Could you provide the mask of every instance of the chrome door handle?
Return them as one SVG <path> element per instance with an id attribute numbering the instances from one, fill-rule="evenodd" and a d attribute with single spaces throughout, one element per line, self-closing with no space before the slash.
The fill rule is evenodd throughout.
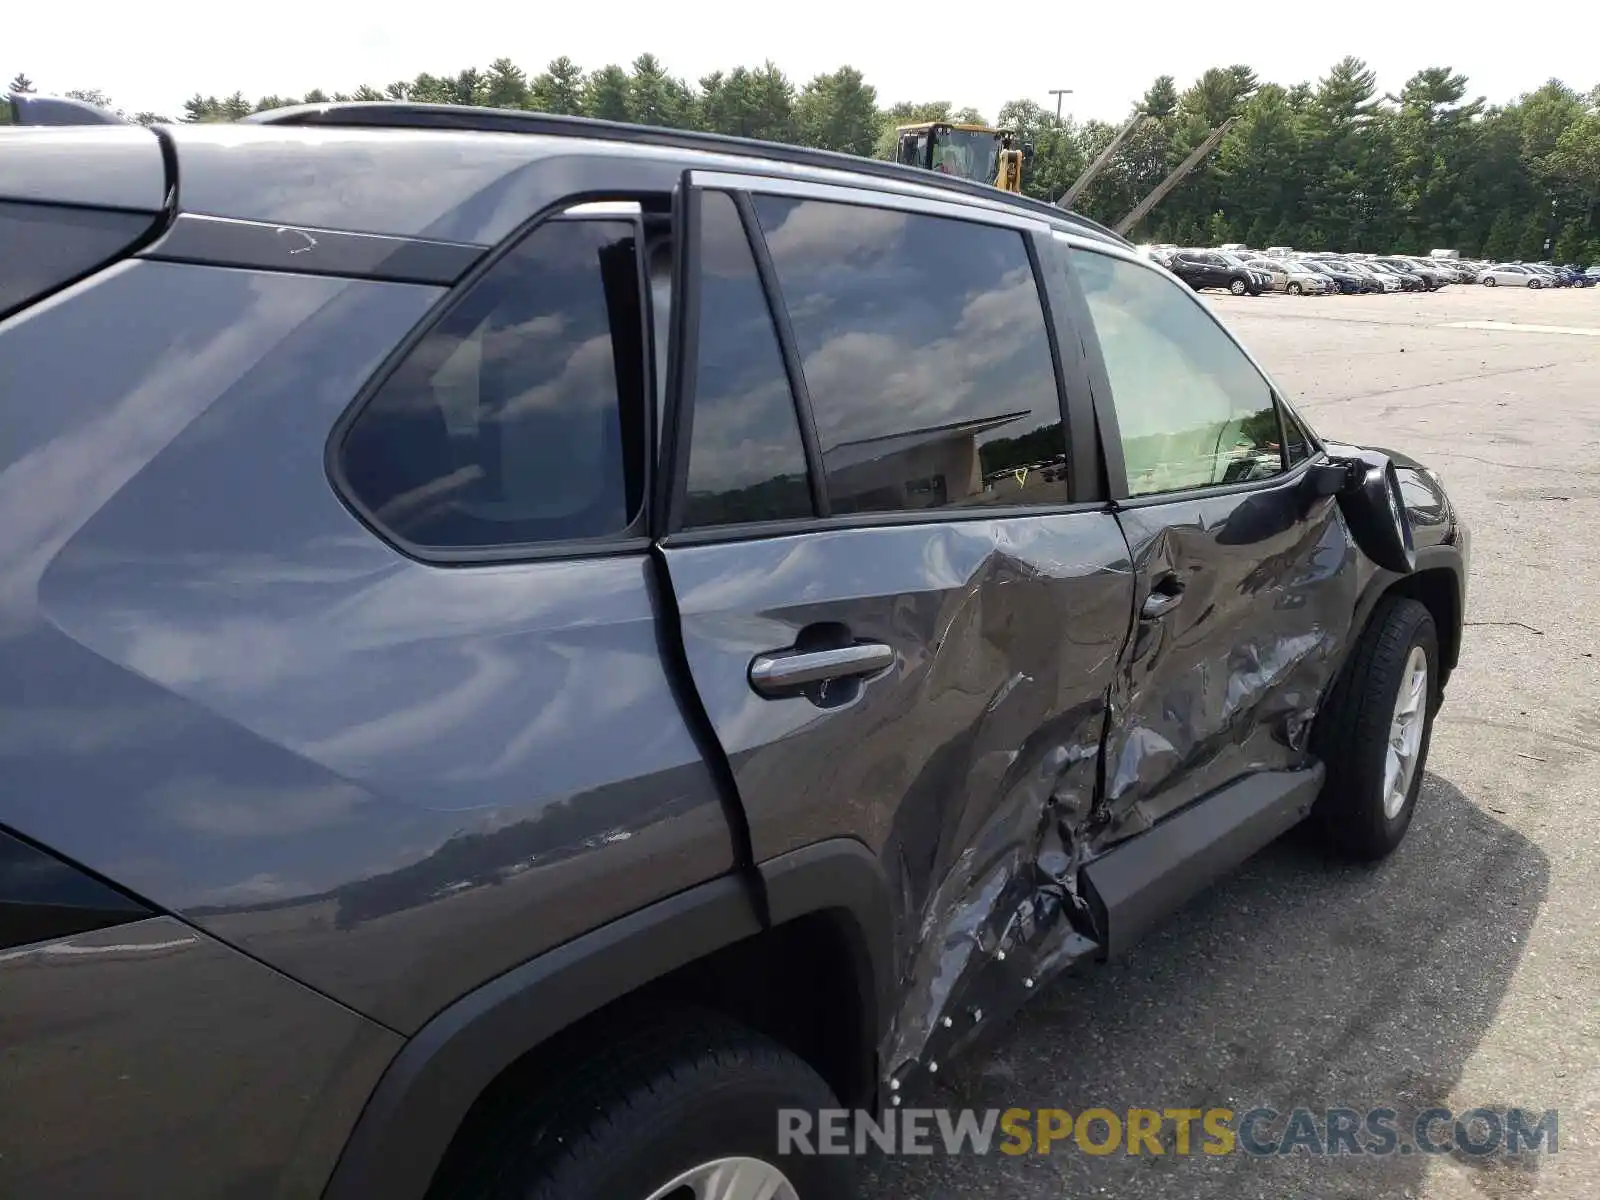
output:
<path id="1" fill-rule="evenodd" d="M 861 643 L 840 648 L 806 652 L 775 652 L 758 655 L 750 662 L 749 677 L 753 689 L 764 696 L 783 695 L 811 683 L 873 674 L 894 664 L 895 655 L 892 647 L 879 643 Z"/>

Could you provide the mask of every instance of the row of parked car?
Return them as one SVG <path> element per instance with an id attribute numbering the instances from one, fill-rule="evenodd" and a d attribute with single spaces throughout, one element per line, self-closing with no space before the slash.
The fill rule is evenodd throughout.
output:
<path id="1" fill-rule="evenodd" d="M 1397 255 L 1296 251 L 1288 247 L 1272 247 L 1262 252 L 1236 245 L 1213 248 L 1186 248 L 1168 245 L 1145 246 L 1144 253 L 1197 290 L 1220 288 L 1242 296 L 1274 291 L 1297 295 L 1350 294 L 1435 291 L 1452 283 L 1539 287 L 1593 286 L 1600 281 L 1600 268 L 1561 267 L 1549 264 L 1502 264 L 1458 259 Z"/>
<path id="2" fill-rule="evenodd" d="M 1573 287 L 1593 287 L 1600 283 L 1600 265 L 1590 267 L 1586 270 L 1574 264 L 1564 266 L 1547 263 L 1516 263 L 1483 264 L 1476 281 L 1486 286 L 1517 286 L 1531 289 Z"/>

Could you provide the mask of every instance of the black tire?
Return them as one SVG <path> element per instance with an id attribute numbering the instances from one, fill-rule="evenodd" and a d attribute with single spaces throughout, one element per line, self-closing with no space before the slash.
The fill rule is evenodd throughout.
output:
<path id="1" fill-rule="evenodd" d="M 1530 290 L 1538 290 L 1543 286 L 1539 280 L 1533 279 L 1527 285 Z"/>
<path id="2" fill-rule="evenodd" d="M 1328 773 L 1314 812 L 1314 821 L 1333 848 L 1344 856 L 1365 862 L 1383 859 L 1401 843 L 1412 819 L 1426 766 L 1433 722 L 1440 698 L 1438 636 L 1432 616 L 1424 605 L 1410 598 L 1392 597 L 1382 600 L 1354 648 L 1317 721 L 1315 748 Z M 1427 675 L 1422 704 L 1422 729 L 1411 783 L 1397 812 L 1390 818 L 1384 810 L 1386 760 L 1398 693 L 1406 678 L 1406 662 L 1416 646 L 1426 655 Z"/>
<path id="3" fill-rule="evenodd" d="M 805 1061 L 767 1037 L 713 1014 L 687 1014 L 667 1022 L 637 1027 L 610 1042 L 486 1136 L 446 1195 L 455 1200 L 642 1200 L 695 1166 L 728 1157 L 755 1157 L 780 1167 L 802 1200 L 848 1200 L 855 1195 L 855 1159 L 849 1155 L 779 1155 L 779 1108 L 803 1109 L 810 1113 L 842 1107 L 827 1084 Z"/>
<path id="4" fill-rule="evenodd" d="M 1303 287 L 1298 281 L 1292 281 L 1287 284 L 1286 289 L 1289 294 L 1297 296 L 1303 294 Z"/>
<path id="5" fill-rule="evenodd" d="M 1491 287 L 1497 286 L 1497 281 L 1492 276 L 1484 278 L 1483 282 L 1484 286 Z"/>
<path id="6" fill-rule="evenodd" d="M 1229 291 L 1236 296 L 1242 296 L 1251 290 L 1251 286 L 1246 279 L 1235 277 L 1229 282 Z"/>

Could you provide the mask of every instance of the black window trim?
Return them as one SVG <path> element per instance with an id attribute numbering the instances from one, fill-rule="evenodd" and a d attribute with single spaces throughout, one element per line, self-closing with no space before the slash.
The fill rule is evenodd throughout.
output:
<path id="1" fill-rule="evenodd" d="M 1200 309 L 1245 358 L 1267 386 L 1278 416 L 1280 435 L 1280 461 L 1287 464 L 1287 446 L 1282 437 L 1284 413 L 1291 414 L 1305 434 L 1309 450 L 1306 459 L 1267 479 L 1183 489 L 1138 496 L 1130 496 L 1113 392 L 1098 335 L 1088 307 L 1086 295 L 1071 256 L 1066 257 L 1076 323 L 1082 327 L 1100 437 L 1100 445 L 1114 509 L 1132 509 L 1270 489 L 1294 482 L 1313 465 L 1326 457 L 1323 443 L 1306 419 L 1289 404 L 1271 376 L 1193 290 L 1176 282 L 1139 254 L 1101 245 L 1059 230 L 1054 236 L 1075 251 L 1100 253 L 1151 272 Z"/>
<path id="2" fill-rule="evenodd" d="M 735 205 L 751 251 L 771 322 L 777 338 L 790 390 L 807 467 L 808 481 L 815 518 L 826 519 L 832 516 L 832 507 L 809 390 L 793 328 L 777 277 L 776 270 L 749 191 L 728 192 Z"/>
<path id="3" fill-rule="evenodd" d="M 539 210 L 503 240 L 442 296 L 386 357 L 332 425 L 324 445 L 324 472 L 337 498 L 367 530 L 404 557 L 428 566 L 449 567 L 500 565 L 528 562 L 639 554 L 650 550 L 649 530 L 655 470 L 651 452 L 656 440 L 654 390 L 656 377 L 651 345 L 648 265 L 644 258 L 645 224 L 642 213 L 574 213 L 569 210 L 592 204 L 626 204 L 658 199 L 659 193 L 640 194 L 596 189 L 566 195 Z M 390 530 L 368 510 L 346 478 L 341 455 L 345 440 L 366 409 L 424 339 L 465 302 L 479 282 L 522 243 L 546 225 L 558 221 L 595 221 L 633 224 L 637 243 L 636 268 L 641 307 L 644 395 L 642 399 L 644 450 L 639 467 L 641 473 L 638 511 L 626 528 L 600 538 L 578 538 L 463 548 L 422 547 Z"/>
<path id="4" fill-rule="evenodd" d="M 787 368 L 799 373 L 800 389 L 791 376 L 791 392 L 806 411 L 800 425 L 810 476 L 826 501 L 826 478 L 816 440 L 815 423 L 782 293 L 759 223 L 754 221 L 753 194 L 847 204 L 949 218 L 1014 231 L 1023 238 L 1046 327 L 1048 341 L 1076 499 L 1064 504 L 1012 505 L 833 514 L 829 500 L 826 515 L 692 528 L 680 524 L 686 496 L 687 450 L 692 423 L 693 362 L 672 367 L 668 412 L 676 442 L 670 457 L 677 480 L 660 543 L 665 547 L 701 545 L 784 537 L 827 530 L 939 524 L 962 521 L 1019 519 L 1104 510 L 1108 506 L 1095 447 L 1072 437 L 1091 426 L 1089 387 L 1082 354 L 1063 356 L 1050 281 L 1036 243 L 1058 228 L 1029 214 L 862 184 L 826 183 L 757 171 L 691 169 L 685 173 L 683 210 L 687 227 L 698 220 L 698 197 L 710 191 L 731 194 L 744 219 L 771 312 L 784 314 L 775 320 Z M 698 249 L 691 234 L 678 258 L 687 278 L 676 278 L 671 357 L 694 358 L 679 349 L 698 340 L 698 296 L 685 290 L 697 267 Z M 1059 281 L 1055 297 L 1058 303 L 1067 293 Z M 680 332 L 680 319 L 693 328 Z"/>

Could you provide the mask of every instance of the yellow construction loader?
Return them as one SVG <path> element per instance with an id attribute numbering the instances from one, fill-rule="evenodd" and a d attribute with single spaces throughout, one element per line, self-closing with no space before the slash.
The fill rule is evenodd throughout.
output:
<path id="1" fill-rule="evenodd" d="M 981 125 L 944 122 L 923 122 L 898 127 L 896 161 L 990 185 L 1005 191 L 1021 193 L 1023 168 L 1031 165 L 1034 150 L 1031 144 L 1019 144 L 1015 131 Z"/>

